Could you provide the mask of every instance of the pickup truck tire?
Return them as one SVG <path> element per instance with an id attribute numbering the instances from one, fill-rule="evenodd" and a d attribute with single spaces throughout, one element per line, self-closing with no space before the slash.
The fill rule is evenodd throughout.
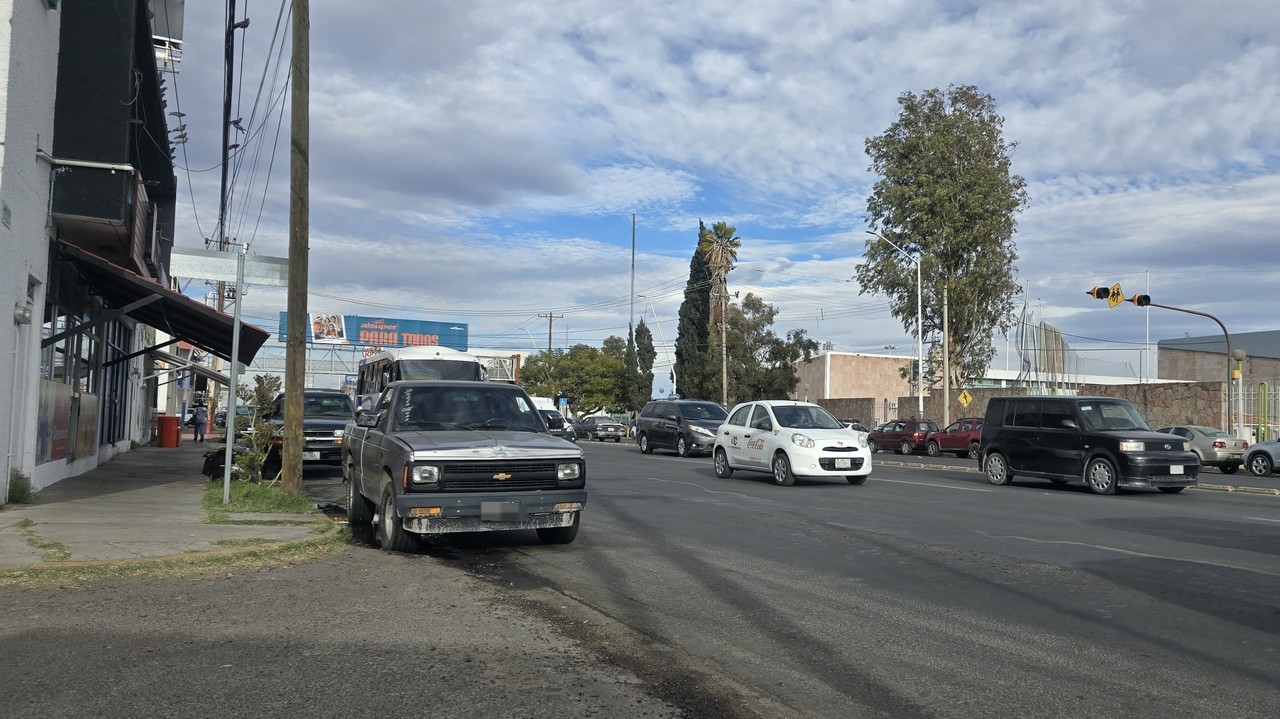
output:
<path id="1" fill-rule="evenodd" d="M 541 543 L 546 544 L 564 544 L 571 543 L 575 539 L 578 532 L 580 519 L 580 512 L 575 512 L 572 524 L 566 527 L 540 528 L 536 530 Z"/>
<path id="2" fill-rule="evenodd" d="M 349 456 L 344 460 L 343 467 L 344 479 L 347 486 L 347 517 L 349 525 L 368 525 L 372 520 L 374 512 L 373 504 L 358 491 L 353 475 L 353 459 Z"/>
<path id="3" fill-rule="evenodd" d="M 416 548 L 417 542 L 415 537 L 404 530 L 403 525 L 403 520 L 396 515 L 395 508 L 394 495 L 389 491 L 384 495 L 377 527 L 377 538 L 381 547 L 385 550 L 399 552 L 408 552 Z"/>

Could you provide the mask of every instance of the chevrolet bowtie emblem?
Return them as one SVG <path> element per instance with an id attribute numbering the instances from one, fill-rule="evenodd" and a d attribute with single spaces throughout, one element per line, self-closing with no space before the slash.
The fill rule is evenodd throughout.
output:
<path id="1" fill-rule="evenodd" d="M 493 480 L 505 480 L 510 479 L 513 475 L 506 473 L 499 473 L 492 476 Z"/>

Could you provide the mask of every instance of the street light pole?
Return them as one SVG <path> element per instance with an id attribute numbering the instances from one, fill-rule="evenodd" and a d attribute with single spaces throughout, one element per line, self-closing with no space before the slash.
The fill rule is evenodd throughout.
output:
<path id="1" fill-rule="evenodd" d="M 917 383 L 918 405 L 918 419 L 924 419 L 924 406 L 923 375 L 924 358 L 922 336 L 923 315 L 922 310 L 922 287 L 921 258 L 913 257 L 898 245 L 878 232 L 867 230 L 866 233 L 874 236 L 888 243 L 916 266 L 917 292 L 917 365 L 918 379 Z"/>

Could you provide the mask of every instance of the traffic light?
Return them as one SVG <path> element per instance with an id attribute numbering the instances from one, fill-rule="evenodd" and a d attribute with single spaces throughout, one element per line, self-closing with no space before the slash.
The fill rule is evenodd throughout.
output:
<path id="1" fill-rule="evenodd" d="M 1143 294 L 1136 294 L 1128 300 L 1139 307 L 1147 307 L 1151 302 L 1149 295 Z"/>
<path id="2" fill-rule="evenodd" d="M 1108 300 L 1111 291 L 1105 287 L 1095 286 L 1086 293 L 1089 295 L 1100 300 Z"/>

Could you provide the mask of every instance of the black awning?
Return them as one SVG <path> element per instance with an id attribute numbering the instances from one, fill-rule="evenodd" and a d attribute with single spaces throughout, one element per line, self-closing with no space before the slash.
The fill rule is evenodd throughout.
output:
<path id="1" fill-rule="evenodd" d="M 158 283 L 60 240 L 59 247 L 60 254 L 74 263 L 84 282 L 94 288 L 110 309 L 128 309 L 124 314 L 226 360 L 231 359 L 234 320 L 232 316 L 200 303 L 178 292 L 166 288 Z M 239 361 L 246 365 L 251 363 L 260 347 L 269 338 L 269 333 L 257 327 L 242 322 L 240 330 Z"/>
<path id="2" fill-rule="evenodd" d="M 156 359 L 165 362 L 169 367 L 161 372 L 170 372 L 180 370 L 189 370 L 213 382 L 229 387 L 230 383 L 229 377 L 208 367 L 160 349 L 152 349 L 148 352 Z"/>

